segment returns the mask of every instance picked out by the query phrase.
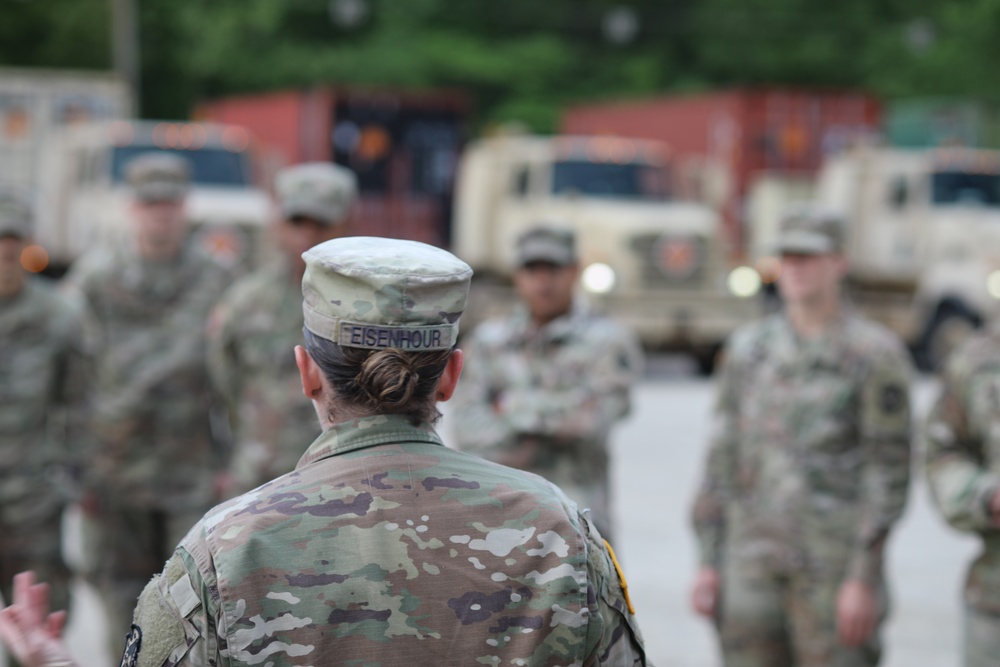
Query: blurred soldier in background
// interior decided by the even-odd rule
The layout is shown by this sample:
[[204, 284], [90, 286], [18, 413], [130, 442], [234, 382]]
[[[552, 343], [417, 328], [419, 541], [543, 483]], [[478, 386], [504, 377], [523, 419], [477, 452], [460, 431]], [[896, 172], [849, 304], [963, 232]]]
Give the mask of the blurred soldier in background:
[[1000, 667], [1000, 330], [995, 328], [965, 343], [950, 358], [943, 373], [941, 393], [931, 410], [925, 430], [927, 473], [934, 501], [944, 518], [956, 529], [978, 534], [983, 542], [983, 551], [970, 568], [965, 587], [966, 614], [965, 618], [964, 651], [966, 667]]
[[880, 656], [879, 626], [888, 611], [882, 561], [888, 533], [904, 508], [909, 479], [910, 445], [909, 385], [911, 370], [906, 349], [892, 334], [852, 312], [841, 300], [839, 289], [846, 268], [839, 220], [805, 209], [785, 219], [779, 243], [782, 260], [779, 288], [787, 310], [736, 331], [730, 340], [719, 382], [719, 396], [704, 480], [693, 507], [693, 520], [699, 541], [701, 566], [691, 598], [696, 612], [716, 619], [726, 666], [753, 667], [875, 666]]
[[206, 368], [204, 331], [210, 309], [229, 282], [230, 275], [188, 241], [185, 201], [190, 167], [184, 159], [168, 153], [146, 153], [127, 163], [125, 174], [134, 196], [130, 209], [133, 236], [119, 247], [100, 248], [80, 259], [66, 279], [82, 298], [95, 365], [91, 423], [94, 448], [83, 471], [84, 507], [94, 582], [107, 609], [113, 650], [119, 653], [136, 598], [150, 576], [158, 572], [178, 541], [217, 498], [217, 476], [226, 464], [225, 455], [213, 440], [208, 418], [213, 396]]
[[568, 229], [544, 226], [526, 231], [517, 241], [515, 285], [523, 305], [507, 318], [484, 323], [475, 330], [465, 344], [471, 356], [453, 412], [457, 446], [500, 463], [539, 474], [558, 485], [583, 508], [589, 508], [600, 531], [610, 540], [613, 530], [610, 502], [608, 437], [613, 424], [630, 411], [630, 389], [642, 370], [642, 355], [635, 334], [610, 319], [595, 315], [573, 297], [579, 273], [574, 234]]
[[57, 472], [69, 463], [72, 455], [66, 440], [67, 431], [76, 431], [84, 387], [80, 323], [71, 304], [41, 280], [28, 277], [20, 261], [30, 234], [30, 214], [26, 204], [10, 192], [0, 192], [0, 590], [6, 599], [11, 599], [11, 576], [30, 567], [51, 584], [53, 603], [67, 609], [69, 572], [61, 556], [61, 519], [68, 493]]
[[209, 369], [217, 386], [229, 403], [236, 436], [231, 468], [231, 491], [242, 493], [294, 469], [302, 453], [302, 443], [314, 440], [321, 432], [311, 403], [303, 396], [292, 349], [302, 341], [301, 280], [306, 266], [300, 255], [321, 242], [350, 233], [347, 218], [357, 193], [356, 178], [351, 170], [328, 163], [310, 163], [284, 169], [276, 176], [275, 189], [282, 217], [274, 229], [281, 256], [278, 262], [242, 279], [226, 292], [211, 316], [209, 328]]

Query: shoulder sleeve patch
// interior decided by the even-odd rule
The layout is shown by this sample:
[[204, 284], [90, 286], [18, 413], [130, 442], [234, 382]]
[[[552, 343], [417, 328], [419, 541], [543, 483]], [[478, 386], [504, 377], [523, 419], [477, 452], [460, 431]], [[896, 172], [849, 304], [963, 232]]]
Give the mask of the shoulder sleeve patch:
[[896, 414], [906, 406], [906, 388], [898, 384], [887, 384], [882, 388], [881, 399], [881, 407], [884, 413], [889, 414]]
[[142, 644], [142, 630], [138, 625], [132, 624], [129, 632], [126, 636], [126, 645], [120, 663], [120, 667], [137, 667]]

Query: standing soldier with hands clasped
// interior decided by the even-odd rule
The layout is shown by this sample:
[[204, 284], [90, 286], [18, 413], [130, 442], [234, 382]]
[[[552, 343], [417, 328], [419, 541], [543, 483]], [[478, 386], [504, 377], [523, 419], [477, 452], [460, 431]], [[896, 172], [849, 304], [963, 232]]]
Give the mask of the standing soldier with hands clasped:
[[328, 163], [306, 163], [281, 170], [275, 180], [275, 191], [281, 217], [273, 229], [279, 251], [278, 261], [242, 279], [226, 292], [210, 316], [208, 363], [213, 380], [230, 405], [235, 435], [230, 482], [239, 494], [292, 470], [302, 454], [302, 445], [320, 434], [311, 403], [302, 396], [292, 348], [302, 339], [301, 280], [306, 266], [300, 255], [320, 242], [349, 234], [349, 215], [357, 194], [356, 178], [349, 169]]
[[65, 489], [57, 485], [57, 471], [75, 458], [70, 437], [79, 437], [78, 422], [85, 390], [82, 374], [84, 357], [79, 335], [80, 321], [70, 304], [42, 280], [28, 275], [21, 262], [30, 234], [30, 212], [25, 202], [12, 192], [0, 191], [0, 592], [10, 600], [12, 575], [26, 569], [34, 569], [51, 584], [53, 601], [61, 608], [67, 608], [70, 573], [62, 558], [61, 519], [66, 502]]
[[630, 389], [642, 370], [642, 353], [634, 333], [612, 320], [590, 311], [574, 294], [580, 272], [573, 230], [554, 226], [540, 226], [524, 232], [517, 241], [515, 285], [522, 304], [508, 317], [486, 322], [473, 331], [467, 344], [471, 358], [453, 411], [457, 446], [502, 464], [536, 473], [555, 483], [582, 507], [590, 510], [600, 531], [610, 539], [613, 532], [609, 478], [609, 436], [612, 426], [630, 411]]
[[190, 242], [184, 205], [189, 181], [189, 165], [185, 159], [171, 153], [149, 153], [134, 157], [124, 168], [133, 195], [129, 210], [131, 236], [120, 245], [96, 249], [76, 262], [66, 281], [80, 296], [86, 317], [87, 335], [94, 359], [91, 426], [94, 450], [87, 456], [83, 470], [85, 527], [96, 586], [109, 616], [110, 641], [117, 650], [139, 593], [194, 522], [218, 499], [218, 476], [225, 462], [225, 453], [218, 450], [210, 430], [209, 415], [213, 395], [205, 365], [205, 324], [211, 307], [229, 282], [229, 274]]
[[1000, 330], [995, 327], [977, 336], [958, 349], [949, 359], [943, 372], [941, 393], [932, 407], [925, 429], [927, 475], [935, 504], [948, 523], [959, 530], [976, 534], [982, 539], [983, 551], [970, 567], [965, 585], [964, 667], [1000, 667]]
[[692, 511], [700, 548], [701, 565], [691, 598], [696, 612], [715, 619], [726, 667], [858, 667], [878, 664], [881, 650], [878, 630], [887, 612], [887, 593], [882, 569], [886, 541], [906, 502], [910, 459], [909, 360], [904, 346], [889, 332], [855, 314], [840, 296], [840, 284], [846, 269], [841, 221], [812, 209], [802, 209], [785, 218], [779, 243], [782, 257], [779, 286], [786, 310], [739, 330], [731, 337], [719, 381], [719, 396], [704, 479]]

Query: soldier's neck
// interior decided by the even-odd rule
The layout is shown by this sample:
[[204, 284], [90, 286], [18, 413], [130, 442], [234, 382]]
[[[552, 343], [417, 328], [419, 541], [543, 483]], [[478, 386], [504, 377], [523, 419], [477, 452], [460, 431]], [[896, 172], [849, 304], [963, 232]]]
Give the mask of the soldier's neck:
[[842, 305], [839, 295], [833, 295], [826, 298], [786, 304], [786, 314], [795, 332], [805, 338], [815, 338], [820, 336], [841, 317]]
[[24, 285], [24, 277], [23, 273], [18, 272], [13, 275], [7, 276], [0, 275], [0, 300], [7, 300], [12, 299], [20, 293]]
[[155, 242], [139, 238], [137, 244], [140, 256], [148, 262], [155, 263], [167, 263], [176, 259], [180, 256], [183, 246], [183, 242]]

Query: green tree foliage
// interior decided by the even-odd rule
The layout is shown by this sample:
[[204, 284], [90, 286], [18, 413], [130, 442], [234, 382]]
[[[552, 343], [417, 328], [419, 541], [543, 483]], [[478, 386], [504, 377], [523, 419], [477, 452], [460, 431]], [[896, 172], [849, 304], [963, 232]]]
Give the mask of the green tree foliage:
[[[242, 92], [336, 84], [461, 88], [471, 95], [480, 125], [517, 119], [539, 130], [553, 130], [563, 106], [579, 100], [612, 99], [735, 85], [784, 84], [865, 88], [886, 96], [963, 95], [1000, 103], [994, 68], [1000, 52], [1000, 0], [841, 0], [835, 3], [795, 0], [365, 0], [369, 14], [361, 24], [348, 28], [331, 19], [329, 0], [136, 0], [140, 19], [143, 115], [155, 117], [184, 117], [198, 100]], [[105, 68], [110, 67], [110, 0], [0, 0], [0, 65]], [[615, 6], [630, 6], [638, 18], [638, 32], [623, 45], [610, 42], [601, 30], [606, 15]]]

